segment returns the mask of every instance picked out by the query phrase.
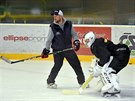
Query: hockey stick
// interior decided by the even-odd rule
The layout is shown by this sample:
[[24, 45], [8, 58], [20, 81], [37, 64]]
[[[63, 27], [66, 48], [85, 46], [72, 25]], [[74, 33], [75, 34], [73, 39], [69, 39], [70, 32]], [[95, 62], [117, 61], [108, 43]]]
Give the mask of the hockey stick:
[[[23, 62], [27, 60], [32, 60], [32, 59], [41, 57], [41, 55], [37, 55], [39, 56], [35, 56], [28, 58], [15, 61], [12, 61], [3, 56], [0, 57], [2, 60], [10, 64], [18, 63], [19, 62]], [[53, 55], [60, 53], [71, 50], [73, 50], [73, 48], [68, 48], [63, 50], [50, 53], [47, 55], [55, 54]]]
[[79, 89], [79, 90], [80, 95], [87, 86], [88, 86], [89, 82], [93, 79], [93, 75], [91, 73], [88, 79], [87, 79]]

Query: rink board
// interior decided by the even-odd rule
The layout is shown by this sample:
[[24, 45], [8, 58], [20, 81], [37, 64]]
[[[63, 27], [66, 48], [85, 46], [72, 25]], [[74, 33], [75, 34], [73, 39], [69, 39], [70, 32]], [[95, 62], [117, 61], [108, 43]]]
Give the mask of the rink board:
[[[45, 46], [45, 44], [47, 37], [49, 28], [49, 24], [0, 24], [0, 56], [6, 56], [7, 58], [15, 60], [28, 58], [32, 56], [35, 56], [41, 54], [42, 51]], [[90, 49], [85, 47], [83, 37], [87, 32], [92, 31], [96, 34], [96, 37], [102, 37], [111, 40], [115, 43], [119, 43], [120, 42], [124, 43], [128, 45], [131, 51], [131, 57], [129, 63], [131, 64], [135, 64], [135, 26], [130, 25], [73, 25], [76, 32], [77, 32], [80, 43], [80, 49], [77, 53], [77, 54], [79, 57], [80, 61], [92, 61], [90, 60], [94, 57], [93, 56], [90, 51]], [[50, 58], [44, 59], [39, 58], [35, 60], [53, 60], [53, 57], [51, 56], [48, 57]]]
[[[8, 59], [15, 60], [23, 59], [28, 58], [33, 56], [37, 56], [40, 54], [0, 54], [0, 56], [4, 56], [8, 58]], [[91, 60], [95, 57], [93, 55], [89, 56], [83, 55], [78, 55], [80, 61], [87, 62], [91, 62]], [[53, 56], [51, 55], [47, 58], [43, 58], [45, 59], [40, 58], [32, 59], [34, 60], [38, 60], [42, 61], [51, 60], [53, 61]], [[131, 57], [129, 61], [129, 64], [135, 64], [135, 58], [133, 58]]]

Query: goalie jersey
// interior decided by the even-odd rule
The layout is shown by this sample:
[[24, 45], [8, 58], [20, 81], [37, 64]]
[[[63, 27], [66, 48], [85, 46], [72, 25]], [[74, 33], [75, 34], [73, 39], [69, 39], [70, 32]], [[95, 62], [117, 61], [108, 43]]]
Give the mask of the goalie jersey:
[[111, 41], [103, 38], [97, 38], [91, 46], [91, 51], [99, 60], [98, 64], [101, 66], [102, 66], [109, 61], [111, 55], [112, 57], [113, 55], [113, 60], [110, 65], [110, 67], [111, 67], [118, 72], [128, 64], [129, 59], [130, 55], [130, 51], [127, 45], [123, 44], [115, 44]]

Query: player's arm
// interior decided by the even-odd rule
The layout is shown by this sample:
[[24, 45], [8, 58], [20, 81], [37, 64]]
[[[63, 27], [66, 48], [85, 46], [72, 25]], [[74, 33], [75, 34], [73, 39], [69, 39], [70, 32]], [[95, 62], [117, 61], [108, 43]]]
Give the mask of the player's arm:
[[71, 33], [74, 40], [75, 42], [75, 40], [79, 40], [78, 36], [73, 27], [71, 27]]
[[71, 27], [71, 33], [74, 40], [73, 43], [75, 52], [76, 50], [77, 52], [80, 48], [80, 42], [76, 32], [75, 32], [73, 27]]
[[107, 47], [98, 47], [99, 51], [98, 55], [99, 53], [99, 58], [98, 56], [99, 60], [98, 64], [101, 66], [102, 66], [108, 62], [110, 58], [111, 54], [110, 53], [106, 48]]
[[111, 54], [109, 50], [108, 51], [107, 42], [109, 41], [104, 41], [106, 42], [98, 43], [96, 43], [100, 45], [97, 45], [96, 50], [96, 54], [99, 59], [98, 65], [99, 64], [101, 66], [102, 66], [108, 62], [110, 58]]
[[49, 29], [49, 30], [47, 38], [45, 43], [45, 47], [42, 52], [42, 54], [41, 52], [42, 58], [47, 58], [50, 51], [50, 47], [52, 43], [52, 40], [54, 36], [53, 32], [50, 26]]

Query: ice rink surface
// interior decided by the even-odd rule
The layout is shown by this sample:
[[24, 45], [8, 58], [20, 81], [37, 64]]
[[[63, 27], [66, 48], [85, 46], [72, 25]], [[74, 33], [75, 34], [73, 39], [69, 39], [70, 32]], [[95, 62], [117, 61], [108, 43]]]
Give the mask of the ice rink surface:
[[[58, 86], [58, 89], [48, 89], [46, 84], [46, 80], [48, 76], [53, 65], [53, 61], [27, 61], [14, 64], [10, 64], [3, 62], [5, 61], [0, 60], [0, 101], [135, 101], [135, 65], [129, 65], [119, 73], [120, 84], [121, 90], [122, 88], [121, 94], [121, 98], [105, 98], [101, 97], [100, 93], [96, 91], [96, 87], [97, 81], [96, 79], [93, 79], [90, 84], [90, 88], [84, 90], [82, 94], [80, 95], [71, 95], [73, 94], [66, 95], [61, 92], [65, 89], [78, 90], [79, 86], [77, 82], [75, 73], [67, 62], [64, 62], [63, 66], [56, 79], [56, 82]], [[88, 68], [90, 64], [89, 62], [81, 62], [83, 69], [86, 80], [87, 79], [89, 75]]]

